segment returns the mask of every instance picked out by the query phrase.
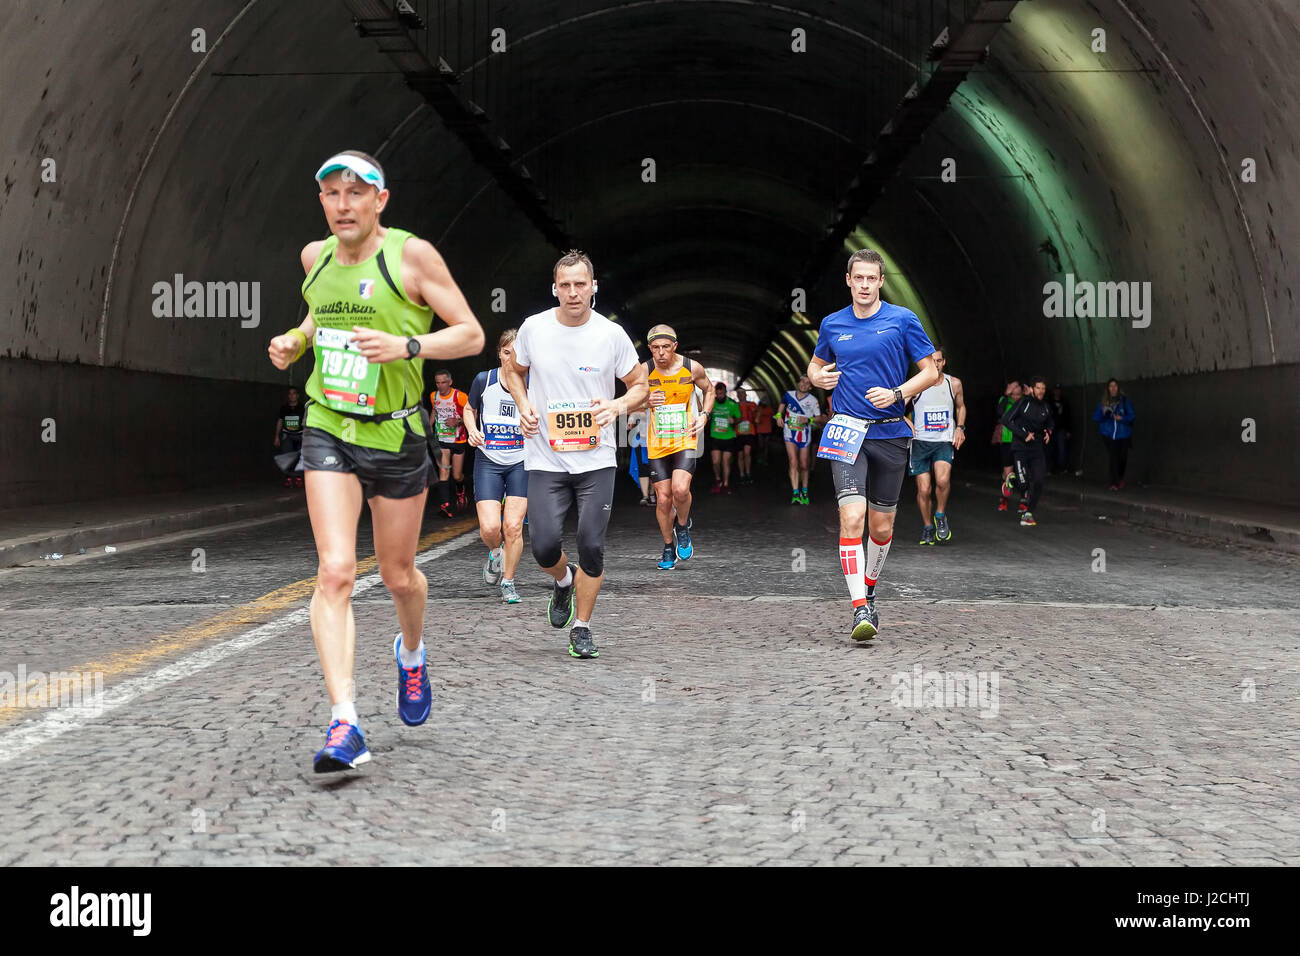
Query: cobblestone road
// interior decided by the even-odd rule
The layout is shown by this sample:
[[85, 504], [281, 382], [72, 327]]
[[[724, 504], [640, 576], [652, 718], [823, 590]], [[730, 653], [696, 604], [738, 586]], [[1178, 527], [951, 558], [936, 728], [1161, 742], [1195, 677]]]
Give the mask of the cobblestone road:
[[[1218, 864], [1296, 863], [1300, 613], [1295, 608], [1296, 558], [1140, 530], [1078, 511], [1044, 508], [1035, 530], [991, 511], [991, 496], [959, 491], [951, 509], [956, 539], [948, 548], [919, 548], [909, 483], [881, 590], [882, 635], [873, 645], [854, 646], [828, 488], [819, 485], [812, 508], [790, 508], [779, 488], [758, 486], [728, 499], [699, 496], [696, 558], [667, 573], [654, 570], [659, 547], [651, 516], [624, 487], [610, 530], [607, 585], [594, 620], [600, 660], [571, 661], [563, 634], [546, 626], [544, 580], [524, 555], [520, 607], [502, 607], [478, 581], [482, 547], [429, 520], [446, 552], [424, 565], [433, 586], [428, 630], [435, 705], [425, 727], [405, 728], [394, 715], [393, 611], [381, 585], [356, 597], [358, 706], [375, 760], [356, 773], [325, 777], [310, 772], [329, 715], [304, 607], [315, 560], [305, 519], [199, 534], [80, 561], [0, 572], [0, 673], [104, 670], [107, 695], [135, 695], [94, 720], [68, 710], [0, 709], [0, 791], [8, 824], [0, 834], [0, 864], [455, 863]], [[158, 684], [160, 668], [181, 664], [189, 676]], [[242, 635], [261, 639], [238, 650], [223, 644]], [[192, 655], [207, 650], [214, 660], [198, 669]]]

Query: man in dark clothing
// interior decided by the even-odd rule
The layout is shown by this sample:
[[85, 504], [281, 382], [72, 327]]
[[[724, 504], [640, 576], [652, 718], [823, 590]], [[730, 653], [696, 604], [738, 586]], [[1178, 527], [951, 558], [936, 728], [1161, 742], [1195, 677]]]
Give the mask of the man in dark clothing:
[[[291, 387], [288, 391], [287, 404], [282, 406], [276, 424], [273, 445], [279, 453], [299, 452], [301, 448], [305, 418], [305, 405], [300, 403], [299, 389]], [[294, 467], [289, 469], [296, 473], [284, 477], [284, 487], [294, 486], [303, 487], [302, 471]]]
[[1003, 496], [1008, 498], [1013, 490], [1019, 489], [1027, 510], [1020, 515], [1021, 526], [1035, 526], [1034, 512], [1047, 471], [1046, 446], [1050, 441], [1054, 425], [1051, 411], [1045, 400], [1046, 382], [1042, 376], [1035, 376], [1030, 382], [1031, 389], [1003, 414], [1002, 423], [1013, 433], [1012, 452], [1014, 460], [1014, 471], [1003, 482]]
[[1052, 387], [1048, 403], [1055, 425], [1055, 429], [1048, 455], [1051, 465], [1051, 474], [1069, 471], [1069, 441], [1072, 437], [1070, 426], [1072, 419], [1068, 402], [1065, 398], [1061, 384], [1057, 384]]

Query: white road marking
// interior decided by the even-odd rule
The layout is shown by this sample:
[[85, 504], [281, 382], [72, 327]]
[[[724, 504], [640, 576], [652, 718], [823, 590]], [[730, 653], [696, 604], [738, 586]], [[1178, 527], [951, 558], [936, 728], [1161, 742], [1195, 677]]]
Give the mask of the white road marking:
[[[0, 736], [0, 765], [13, 760], [48, 742], [85, 725], [167, 685], [191, 676], [233, 655], [264, 643], [284, 631], [308, 623], [309, 609], [304, 607], [246, 633], [193, 653], [150, 673], [123, 681], [101, 695], [86, 698], [82, 706], [51, 710], [39, 718], [28, 721]], [[426, 563], [479, 540], [478, 531], [471, 531], [420, 554], [414, 559], [417, 565]], [[382, 583], [381, 573], [376, 571], [357, 580], [352, 594], [356, 596]]]

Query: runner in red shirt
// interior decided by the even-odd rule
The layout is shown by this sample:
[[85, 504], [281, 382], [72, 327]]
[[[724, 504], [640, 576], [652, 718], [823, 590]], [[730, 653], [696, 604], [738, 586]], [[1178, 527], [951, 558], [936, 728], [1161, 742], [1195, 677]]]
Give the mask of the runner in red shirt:
[[468, 435], [463, 422], [463, 413], [469, 398], [466, 393], [453, 387], [452, 375], [447, 369], [439, 369], [435, 374], [435, 391], [430, 394], [434, 436], [430, 443], [431, 455], [438, 464], [440, 505], [439, 510], [447, 518], [454, 517], [451, 504], [451, 478], [456, 482], [456, 509], [462, 511], [469, 507], [464, 484], [464, 461], [469, 448]]
[[765, 468], [769, 463], [769, 447], [772, 431], [772, 422], [775, 410], [767, 400], [763, 399], [759, 403], [757, 408], [755, 430], [757, 437], [758, 450]]
[[750, 485], [753, 481], [752, 472], [753, 449], [756, 439], [756, 427], [758, 407], [756, 403], [747, 400], [747, 394], [742, 387], [736, 386], [736, 398], [741, 410], [741, 420], [736, 424], [737, 442], [737, 460], [740, 473], [740, 482]]

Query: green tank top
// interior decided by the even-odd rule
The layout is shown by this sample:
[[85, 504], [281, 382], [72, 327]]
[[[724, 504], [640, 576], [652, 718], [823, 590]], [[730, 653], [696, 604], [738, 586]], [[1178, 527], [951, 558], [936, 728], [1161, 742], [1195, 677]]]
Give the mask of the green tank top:
[[401, 284], [402, 249], [411, 232], [388, 227], [380, 249], [367, 260], [351, 266], [337, 262], [338, 237], [327, 239], [314, 267], [303, 281], [302, 292], [317, 329], [313, 348], [315, 365], [304, 389], [312, 400], [305, 425], [325, 431], [350, 444], [391, 452], [399, 452], [407, 427], [420, 436], [426, 435], [421, 414], [394, 420], [370, 421], [337, 412], [330, 405], [347, 408], [360, 414], [393, 412], [419, 403], [423, 388], [422, 359], [404, 359], [372, 366], [346, 341], [354, 326], [374, 328], [406, 338], [429, 332], [433, 315], [431, 308], [413, 304]]
[[713, 439], [727, 440], [736, 437], [734, 426], [730, 418], [741, 418], [741, 411], [737, 402], [732, 399], [727, 399], [722, 402], [715, 402], [711, 417], [710, 434]]

